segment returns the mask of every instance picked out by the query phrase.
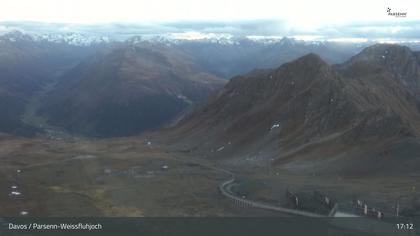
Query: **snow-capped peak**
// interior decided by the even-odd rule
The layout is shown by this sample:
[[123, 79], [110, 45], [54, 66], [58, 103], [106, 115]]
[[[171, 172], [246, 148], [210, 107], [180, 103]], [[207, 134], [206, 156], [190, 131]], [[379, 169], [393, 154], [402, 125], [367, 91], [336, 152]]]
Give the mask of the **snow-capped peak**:
[[75, 33], [59, 33], [43, 34], [39, 34], [31, 33], [33, 34], [26, 33], [19, 31], [12, 31], [4, 34], [0, 36], [0, 41], [17, 42], [27, 41], [42, 42], [62, 43], [71, 45], [82, 46], [88, 46], [96, 44], [107, 43], [111, 41], [108, 37], [102, 36], [93, 36]]
[[84, 46], [89, 46], [95, 44], [107, 43], [111, 41], [109, 38], [105, 36], [92, 36], [75, 33], [67, 33], [63, 34], [48, 34], [36, 35], [35, 38], [36, 41], [45, 41], [57, 43], [66, 43], [71, 45]]

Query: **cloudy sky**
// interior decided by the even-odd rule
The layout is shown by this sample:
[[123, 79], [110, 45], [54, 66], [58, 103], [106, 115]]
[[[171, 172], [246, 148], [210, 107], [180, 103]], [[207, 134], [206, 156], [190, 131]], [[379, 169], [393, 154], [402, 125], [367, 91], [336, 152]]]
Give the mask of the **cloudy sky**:
[[[331, 37], [366, 37], [415, 38], [420, 36], [420, 0], [415, 0], [320, 0], [314, 1], [304, 0], [199, 0], [66, 0], [1, 0], [0, 22], [29, 22], [66, 23], [68, 28], [83, 25], [113, 24], [137, 25], [139, 31], [149, 31], [153, 28], [159, 31], [168, 32], [188, 32], [192, 31], [256, 35], [298, 35], [304, 37], [326, 36]], [[407, 13], [407, 17], [396, 17], [387, 15], [387, 7], [393, 11]]]

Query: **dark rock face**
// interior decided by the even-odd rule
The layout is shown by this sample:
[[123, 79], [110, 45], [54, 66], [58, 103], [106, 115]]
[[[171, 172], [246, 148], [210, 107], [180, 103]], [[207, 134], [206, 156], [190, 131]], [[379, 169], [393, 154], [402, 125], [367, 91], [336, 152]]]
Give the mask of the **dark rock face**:
[[129, 43], [100, 53], [82, 63], [66, 74], [57, 87], [47, 98], [40, 112], [48, 118], [54, 124], [65, 128], [69, 131], [89, 136], [104, 137], [135, 135], [147, 130], [152, 130], [170, 121], [188, 106], [201, 101], [223, 86], [224, 81], [206, 72], [194, 63], [187, 55], [162, 45], [151, 44], [147, 43], [135, 44]]
[[[366, 147], [373, 144], [378, 145], [394, 141], [416, 138], [420, 133], [420, 114], [418, 97], [419, 93], [414, 86], [419, 82], [417, 54], [412, 52], [407, 48], [394, 45], [375, 45], [366, 49], [345, 63], [331, 67], [315, 54], [309, 54], [292, 62], [285, 64], [274, 70], [255, 71], [247, 75], [233, 78], [217, 96], [181, 122], [178, 126], [167, 132], [173, 137], [187, 137], [182, 141], [174, 142], [191, 149], [210, 149], [215, 146], [222, 146], [229, 142], [231, 148], [224, 151], [227, 156], [258, 155], [262, 152], [281, 163], [297, 155], [301, 158], [316, 153], [324, 153], [328, 151], [330, 156], [338, 155], [351, 150]], [[381, 56], [387, 52], [385, 59]]]

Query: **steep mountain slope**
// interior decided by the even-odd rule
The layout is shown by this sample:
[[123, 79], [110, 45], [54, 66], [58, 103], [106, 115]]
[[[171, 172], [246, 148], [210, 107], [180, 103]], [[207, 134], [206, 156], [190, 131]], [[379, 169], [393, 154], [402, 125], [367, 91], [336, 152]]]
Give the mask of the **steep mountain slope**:
[[64, 43], [55, 43], [37, 40], [31, 36], [22, 33], [17, 31], [0, 36], [0, 96], [2, 97], [0, 107], [4, 114], [0, 120], [0, 131], [29, 135], [34, 133], [34, 129], [29, 127], [21, 122], [21, 117], [25, 109], [25, 105], [34, 93], [41, 90], [45, 85], [50, 83], [61, 73], [91, 53], [97, 47], [82, 47], [71, 45]]
[[135, 43], [129, 41], [125, 44], [99, 53], [80, 64], [64, 75], [57, 87], [46, 99], [40, 113], [48, 117], [53, 124], [63, 127], [72, 132], [90, 136], [104, 137], [134, 135], [148, 129], [154, 129], [171, 120], [188, 106], [202, 100], [223, 86], [224, 82], [216, 77], [207, 73], [193, 62], [187, 55], [161, 44]]
[[[408, 71], [407, 67], [416, 72], [419, 65], [401, 61], [400, 57], [407, 57], [403, 53], [418, 54], [399, 46], [393, 45], [374, 45], [344, 64], [331, 67], [318, 56], [314, 54], [309, 54], [292, 62], [285, 64], [274, 70], [254, 71], [247, 75], [233, 78], [218, 95], [167, 132], [169, 139], [176, 139], [175, 146], [191, 151], [195, 150], [216, 157], [225, 158], [237, 164], [265, 165], [269, 162], [306, 169], [321, 168], [343, 168], [350, 171], [361, 170], [361, 165], [366, 172], [375, 166], [366, 163], [381, 155], [394, 144], [398, 143], [403, 149], [420, 150], [420, 146], [416, 140], [420, 132], [420, 122], [419, 103], [414, 90], [406, 86], [407, 77], [416, 84], [420, 79], [416, 74]], [[398, 53], [389, 55], [390, 64], [377, 63], [374, 59], [383, 46]], [[348, 160], [355, 158], [370, 157], [354, 166], [349, 165]], [[407, 156], [412, 157], [417, 151], [410, 151]], [[389, 162], [397, 161], [390, 156]], [[398, 60], [401, 64], [392, 63]]]

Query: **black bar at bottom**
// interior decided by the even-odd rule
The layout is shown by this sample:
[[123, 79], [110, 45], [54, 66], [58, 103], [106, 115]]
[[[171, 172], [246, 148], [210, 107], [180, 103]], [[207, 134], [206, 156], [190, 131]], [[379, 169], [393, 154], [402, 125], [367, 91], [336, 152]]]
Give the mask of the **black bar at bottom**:
[[[251, 236], [330, 236], [344, 235], [348, 236], [373, 235], [410, 235], [414, 236], [419, 234], [416, 227], [419, 226], [416, 222], [397, 219], [388, 222], [363, 218], [317, 218], [295, 217], [201, 217], [194, 218], [186, 217], [161, 218], [29, 218], [1, 218], [0, 236], [43, 235], [106, 235], [129, 236], [133, 235], [140, 236]], [[407, 228], [403, 229], [397, 227], [396, 223], [406, 224]]]

